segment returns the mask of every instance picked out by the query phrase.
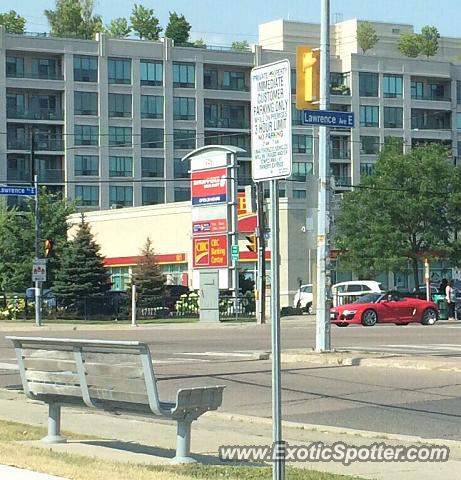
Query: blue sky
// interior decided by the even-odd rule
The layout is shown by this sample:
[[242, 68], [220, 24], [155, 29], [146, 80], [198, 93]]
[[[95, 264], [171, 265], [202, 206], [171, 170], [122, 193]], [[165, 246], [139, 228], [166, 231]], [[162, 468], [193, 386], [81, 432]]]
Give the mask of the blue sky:
[[[116, 17], [129, 17], [133, 4], [137, 3], [154, 9], [164, 27], [167, 23], [169, 10], [184, 14], [192, 27], [192, 39], [203, 38], [208, 44], [229, 45], [235, 40], [247, 40], [250, 44], [257, 42], [258, 24], [282, 18], [299, 21], [318, 22], [320, 18], [320, 0], [175, 0], [154, 2], [150, 0], [95, 0], [95, 11], [102, 15], [105, 23]], [[461, 36], [459, 25], [461, 18], [459, 0], [443, 0], [439, 3], [429, 0], [342, 0], [331, 0], [332, 22], [340, 15], [344, 20], [355, 18], [413, 24], [417, 30], [426, 24], [435, 25], [443, 36]], [[54, 7], [54, 0], [1, 0], [0, 12], [14, 9], [28, 19], [27, 31], [42, 32], [48, 30], [47, 20], [43, 15], [43, 9]]]

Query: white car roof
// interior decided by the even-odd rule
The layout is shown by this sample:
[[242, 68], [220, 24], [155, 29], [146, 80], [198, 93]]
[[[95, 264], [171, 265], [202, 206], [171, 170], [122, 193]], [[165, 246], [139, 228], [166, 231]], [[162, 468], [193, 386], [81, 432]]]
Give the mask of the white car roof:
[[380, 288], [378, 287], [382, 284], [380, 282], [369, 280], [357, 280], [353, 281], [347, 281], [334, 284], [332, 288], [335, 288], [339, 286], [342, 286], [354, 284], [359, 284], [367, 286], [372, 288], [376, 287]]

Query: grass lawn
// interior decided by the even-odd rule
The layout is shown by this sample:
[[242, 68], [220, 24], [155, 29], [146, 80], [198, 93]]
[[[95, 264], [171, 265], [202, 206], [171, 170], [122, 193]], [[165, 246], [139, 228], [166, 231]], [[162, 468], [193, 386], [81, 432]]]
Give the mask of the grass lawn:
[[[70, 454], [59, 453], [48, 449], [18, 444], [17, 441], [38, 440], [46, 434], [45, 428], [10, 422], [0, 421], [0, 463], [3, 464], [64, 477], [74, 480], [125, 480], [129, 479], [144, 480], [237, 480], [270, 480], [272, 476], [270, 467], [233, 466], [218, 466], [197, 464], [181, 466], [157, 466], [116, 462]], [[297, 468], [287, 467], [286, 480], [353, 480], [359, 477], [336, 475]], [[73, 436], [66, 433], [66, 436]]]

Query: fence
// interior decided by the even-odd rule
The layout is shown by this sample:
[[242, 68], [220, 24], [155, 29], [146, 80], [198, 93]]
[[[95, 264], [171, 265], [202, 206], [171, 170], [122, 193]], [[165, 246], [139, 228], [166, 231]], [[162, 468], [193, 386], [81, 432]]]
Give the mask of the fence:
[[[49, 292], [42, 297], [42, 318], [57, 320], [86, 320], [90, 321], [103, 320], [131, 320], [131, 296], [126, 292], [112, 292], [103, 295], [93, 296], [83, 296], [73, 300]], [[195, 292], [179, 295], [173, 295], [166, 290], [162, 295], [148, 296], [138, 295], [136, 302], [136, 316], [138, 320], [199, 318], [199, 295]], [[237, 319], [251, 319], [255, 317], [256, 304], [254, 294], [247, 292], [236, 299], [227, 292], [221, 292], [219, 300], [220, 317], [223, 321]], [[0, 296], [0, 319], [9, 320], [32, 320], [35, 316], [35, 301], [23, 295], [12, 295]]]

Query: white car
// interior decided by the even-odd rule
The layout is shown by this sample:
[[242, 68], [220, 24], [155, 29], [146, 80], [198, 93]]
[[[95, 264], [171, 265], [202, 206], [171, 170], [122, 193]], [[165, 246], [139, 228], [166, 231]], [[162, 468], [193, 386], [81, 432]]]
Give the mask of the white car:
[[313, 304], [313, 288], [312, 284], [304, 284], [306, 285], [301, 285], [295, 295], [293, 303], [294, 308], [300, 308], [310, 314], [313, 313], [312, 302]]
[[369, 293], [381, 293], [385, 291], [383, 286], [380, 282], [369, 280], [357, 280], [353, 281], [349, 281], [338, 283], [332, 286], [332, 290], [333, 306], [335, 307], [343, 304], [350, 303], [359, 297]]

